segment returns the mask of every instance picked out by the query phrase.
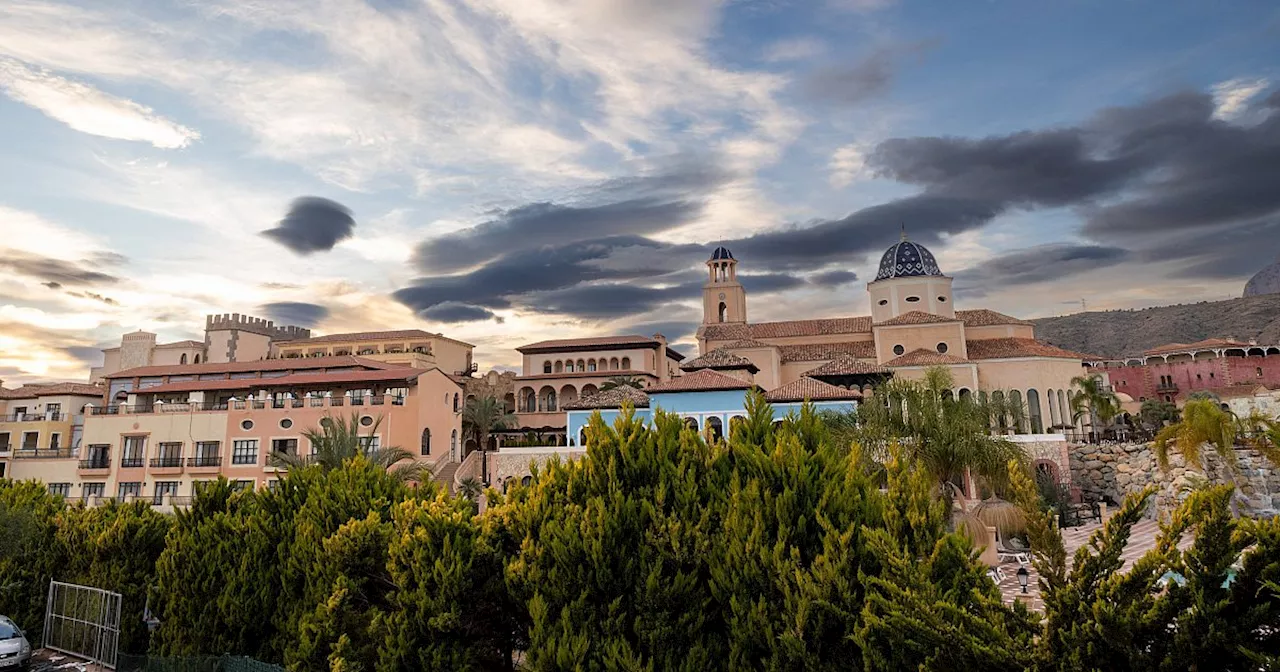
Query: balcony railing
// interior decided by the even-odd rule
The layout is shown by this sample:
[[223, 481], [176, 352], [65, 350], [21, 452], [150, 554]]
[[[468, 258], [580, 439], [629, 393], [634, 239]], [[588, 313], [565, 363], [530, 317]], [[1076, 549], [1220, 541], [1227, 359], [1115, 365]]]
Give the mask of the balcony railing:
[[1180, 387], [1174, 382], [1164, 382], [1158, 384], [1155, 389], [1160, 393], [1177, 393]]
[[121, 468], [136, 468], [143, 467], [145, 463], [145, 458], [141, 457], [122, 457], [120, 463]]
[[222, 456], [195, 456], [187, 459], [187, 467], [220, 467], [222, 464]]
[[16, 413], [3, 416], [0, 416], [0, 422], [29, 422], [52, 421], [60, 421], [64, 419], [64, 415], [56, 411], [52, 413]]
[[[200, 402], [159, 402], [140, 404], [120, 404], [88, 407], [88, 413], [93, 416], [141, 414], [185, 413], [208, 411], [283, 409], [316, 408], [372, 405], [377, 406], [385, 405], [402, 406], [406, 403], [403, 396], [344, 396], [334, 395], [327, 397], [316, 396], [287, 399], [252, 399]], [[31, 420], [44, 420], [45, 416], [26, 414], [21, 417]]]
[[[39, 449], [23, 448], [14, 452], [13, 459], [45, 459], [68, 458], [73, 456], [73, 449], [69, 448], [57, 448]], [[5, 448], [0, 448], [0, 452], [4, 452]]]
[[150, 459], [150, 468], [178, 468], [183, 466], [183, 459], [179, 456], [163, 456]]
[[96, 457], [94, 458], [79, 460], [79, 469], [92, 470], [101, 470], [110, 468], [110, 462], [108, 458], [102, 457]]

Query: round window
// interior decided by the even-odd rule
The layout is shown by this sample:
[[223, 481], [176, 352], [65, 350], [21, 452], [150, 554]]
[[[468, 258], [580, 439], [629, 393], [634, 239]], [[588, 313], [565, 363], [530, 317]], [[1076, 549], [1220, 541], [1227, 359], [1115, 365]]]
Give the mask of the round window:
[[289, 418], [282, 418], [279, 423], [280, 428], [285, 429], [290, 429], [293, 425], [293, 421]]
[[360, 425], [367, 427], [372, 425], [374, 421], [372, 417], [367, 415], [360, 418]]
[[332, 427], [332, 421], [329, 417], [324, 417], [319, 420], [319, 424], [321, 427], [326, 429]]
[[251, 420], [247, 419], [240, 423], [241, 429], [247, 431], [253, 429], [255, 423]]
[[893, 351], [895, 355], [900, 355], [904, 354], [905, 350], [904, 346], [900, 344], [893, 346]]
[[947, 353], [948, 349], [948, 345], [944, 342], [939, 342], [936, 347], [938, 353], [943, 354]]
[[937, 296], [937, 301], [942, 302], [946, 302], [947, 300], [948, 299], [944, 296], [939, 296], [938, 298]]
[[918, 302], [920, 301], [920, 297], [916, 296], [910, 296], [905, 298], [905, 301], [913, 303]]
[[888, 300], [887, 299], [883, 299], [878, 302], [879, 306], [884, 306], [888, 304]]

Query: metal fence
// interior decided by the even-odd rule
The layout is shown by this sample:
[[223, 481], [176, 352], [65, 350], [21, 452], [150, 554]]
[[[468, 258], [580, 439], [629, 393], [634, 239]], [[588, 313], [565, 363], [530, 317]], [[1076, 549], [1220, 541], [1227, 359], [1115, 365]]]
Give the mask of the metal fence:
[[170, 657], [121, 654], [116, 672], [284, 672], [284, 668], [241, 656], [194, 656]]
[[121, 594], [81, 585], [51, 581], [46, 609], [43, 647], [84, 658], [108, 668], [116, 669], [121, 615]]

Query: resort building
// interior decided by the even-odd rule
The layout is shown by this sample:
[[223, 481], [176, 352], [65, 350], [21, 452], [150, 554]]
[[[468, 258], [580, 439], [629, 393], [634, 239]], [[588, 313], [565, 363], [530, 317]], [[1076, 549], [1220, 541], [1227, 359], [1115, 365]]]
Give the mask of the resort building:
[[645, 387], [668, 380], [680, 374], [679, 365], [685, 356], [668, 347], [665, 336], [657, 334], [651, 337], [631, 335], [541, 341], [516, 348], [522, 355], [522, 374], [514, 379], [515, 410], [521, 429], [563, 435], [565, 428], [564, 406], [584, 397], [592, 396], [611, 378], [626, 378], [635, 380]]
[[1133, 357], [1114, 359], [1092, 358], [1085, 362], [1096, 371], [1106, 373], [1115, 391], [1126, 395], [1139, 403], [1148, 399], [1159, 399], [1181, 405], [1191, 393], [1206, 392], [1220, 395], [1240, 385], [1261, 385], [1271, 388], [1280, 387], [1280, 345], [1264, 345], [1221, 338], [1212, 338], [1188, 344], [1175, 343], [1153, 348]]
[[271, 349], [272, 357], [287, 359], [354, 355], [377, 361], [420, 369], [437, 368], [454, 375], [468, 375], [475, 370], [472, 359], [473, 345], [434, 333], [415, 329], [407, 330], [334, 334], [274, 342]]
[[156, 334], [140, 331], [124, 334], [119, 346], [103, 349], [103, 365], [91, 369], [90, 382], [99, 382], [109, 375], [125, 369], [147, 366], [160, 366], [261, 360], [271, 356], [273, 341], [304, 338], [310, 335], [310, 330], [294, 326], [277, 326], [271, 321], [239, 314], [207, 315], [204, 341], [188, 340], [158, 344]]
[[951, 278], [942, 273], [928, 248], [904, 239], [884, 252], [876, 278], [867, 285], [871, 307], [871, 315], [773, 322], [753, 323], [748, 320], [746, 291], [737, 280], [738, 261], [726, 247], [717, 248], [706, 263], [709, 277], [703, 288], [703, 323], [697, 334], [700, 353], [704, 358], [718, 352], [747, 359], [758, 369], [753, 383], [766, 390], [780, 389], [810, 379], [867, 394], [878, 381], [888, 377], [921, 378], [929, 367], [941, 366], [951, 372], [956, 396], [975, 394], [1010, 395], [1027, 409], [1025, 422], [1009, 429], [1025, 435], [1081, 428], [1072, 420], [1069, 401], [1072, 378], [1081, 375], [1087, 355], [1064, 350], [1036, 340], [1032, 323], [986, 309], [957, 310], [954, 304]]
[[0, 477], [19, 479], [37, 478], [50, 484], [51, 489], [65, 493], [63, 486], [73, 481], [74, 467], [72, 460], [82, 440], [85, 407], [102, 399], [104, 391], [102, 387], [76, 383], [31, 384], [15, 389], [0, 388]]

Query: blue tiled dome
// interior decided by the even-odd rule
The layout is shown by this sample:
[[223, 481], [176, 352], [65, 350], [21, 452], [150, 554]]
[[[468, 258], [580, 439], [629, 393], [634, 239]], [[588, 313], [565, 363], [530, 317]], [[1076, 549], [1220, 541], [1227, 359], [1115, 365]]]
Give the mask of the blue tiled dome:
[[943, 276], [932, 253], [925, 247], [916, 243], [904, 240], [890, 247], [882, 257], [876, 279], [880, 280], [901, 277], [924, 276]]
[[711, 258], [712, 261], [726, 259], [734, 259], [732, 253], [726, 247], [720, 246], [713, 251]]

